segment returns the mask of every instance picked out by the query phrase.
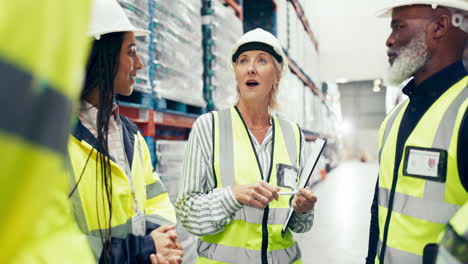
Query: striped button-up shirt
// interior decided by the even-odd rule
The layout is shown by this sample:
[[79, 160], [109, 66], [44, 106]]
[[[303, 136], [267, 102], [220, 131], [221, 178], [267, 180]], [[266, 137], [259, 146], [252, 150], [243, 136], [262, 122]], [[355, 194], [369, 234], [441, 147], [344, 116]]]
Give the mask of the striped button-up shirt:
[[[235, 198], [229, 186], [215, 188], [214, 174], [212, 168], [213, 151], [212, 144], [212, 127], [213, 121], [210, 114], [204, 114], [197, 119], [193, 126], [189, 139], [186, 151], [182, 176], [179, 183], [179, 193], [176, 205], [176, 211], [179, 219], [184, 226], [189, 232], [199, 236], [217, 233], [224, 229], [225, 225], [231, 222], [236, 212], [243, 207]], [[263, 178], [266, 179], [271, 160], [272, 136], [272, 128], [270, 127], [262, 143], [260, 145], [252, 134], [249, 135], [253, 140], [260, 164], [264, 173]], [[290, 230], [297, 233], [309, 231], [312, 226], [314, 214], [312, 209], [310, 213], [302, 214], [294, 213], [289, 224]], [[301, 157], [301, 169], [303, 168], [305, 159], [304, 150], [304, 142], [302, 142]]]
[[[112, 107], [112, 115], [110, 116], [108, 128], [108, 146], [109, 154], [115, 161], [127, 174], [130, 169], [130, 165], [128, 164], [125, 152], [120, 124], [119, 110], [118, 105], [114, 103]], [[80, 107], [79, 118], [84, 127], [97, 139], [98, 138], [97, 127], [97, 123], [98, 109], [87, 101], [83, 100]]]

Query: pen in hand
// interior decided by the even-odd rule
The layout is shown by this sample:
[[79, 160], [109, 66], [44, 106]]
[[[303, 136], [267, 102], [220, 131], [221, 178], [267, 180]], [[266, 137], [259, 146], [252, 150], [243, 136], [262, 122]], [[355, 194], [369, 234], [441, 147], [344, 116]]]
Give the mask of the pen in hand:
[[[295, 195], [299, 193], [299, 190], [297, 189], [293, 189], [295, 190], [289, 191], [278, 192], [278, 195]], [[309, 187], [304, 188], [307, 190], [310, 190]]]
[[296, 189], [297, 190], [290, 191], [278, 192], [278, 195], [295, 195], [300, 192]]

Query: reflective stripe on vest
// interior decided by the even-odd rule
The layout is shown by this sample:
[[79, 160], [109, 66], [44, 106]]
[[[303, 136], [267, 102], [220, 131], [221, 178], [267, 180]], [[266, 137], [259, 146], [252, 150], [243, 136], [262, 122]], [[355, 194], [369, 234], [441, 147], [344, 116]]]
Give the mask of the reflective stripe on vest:
[[[234, 186], [234, 156], [232, 134], [232, 120], [231, 116], [232, 112], [228, 110], [218, 111], [219, 135], [221, 144], [219, 144], [219, 151], [223, 154], [223, 158], [220, 161], [220, 174], [223, 175], [222, 181], [224, 186]], [[285, 120], [279, 118], [279, 123], [283, 134], [285, 143], [291, 164], [295, 164], [294, 166], [298, 167], [298, 142], [296, 132], [293, 130], [298, 128], [292, 126], [292, 124]]]
[[72, 110], [71, 101], [65, 96], [49, 86], [47, 82], [37, 82], [38, 87], [34, 90], [32, 86], [34, 81], [31, 74], [24, 72], [13, 66], [0, 61], [0, 76], [3, 84], [12, 85], [8, 91], [0, 97], [0, 110], [3, 114], [0, 115], [0, 131], [8, 133], [39, 146], [46, 148], [64, 155], [67, 153], [66, 144], [68, 138], [69, 128], [69, 121]]
[[[96, 209], [91, 206], [93, 203], [97, 203], [95, 194], [91, 194], [86, 186], [90, 184], [92, 186], [101, 181], [96, 181], [96, 176], [87, 174], [87, 172], [94, 174], [96, 170], [94, 168], [97, 164], [97, 150], [93, 148], [84, 141], [79, 141], [73, 137], [70, 140], [70, 152], [72, 161], [72, 165], [80, 160], [78, 156], [74, 155], [79, 145], [90, 152], [86, 153], [83, 150], [82, 154], [87, 156], [92, 151], [91, 157], [84, 172], [81, 180], [71, 198], [77, 222], [83, 232], [90, 235], [99, 237], [101, 232], [106, 232], [107, 218], [101, 216], [99, 225], [94, 211], [89, 213], [89, 210]], [[122, 238], [132, 232], [131, 222], [131, 218], [124, 217], [119, 224], [112, 226], [112, 236]], [[74, 174], [71, 178], [71, 186], [76, 186], [77, 182], [81, 175], [82, 168], [75, 165], [73, 167]], [[111, 163], [111, 170], [112, 176], [117, 178], [117, 170], [124, 174], [122, 170], [116, 166], [112, 160]], [[99, 211], [99, 215], [103, 214], [105, 209], [100, 206]], [[97, 187], [95, 188], [101, 191], [102, 188]], [[92, 217], [88, 216], [92, 213], [94, 214]], [[113, 215], [118, 213], [114, 210]]]
[[[283, 119], [279, 119], [279, 123], [281, 127], [286, 145], [286, 146], [291, 163], [292, 164], [296, 167], [299, 168], [299, 158], [297, 148], [297, 138], [295, 135], [294, 127], [287, 121]], [[300, 155], [300, 151], [299, 149], [299, 153]]]
[[146, 191], [147, 199], [151, 199], [159, 195], [167, 192], [167, 190], [161, 180], [157, 180], [157, 181], [153, 183], [146, 186]]
[[[395, 212], [416, 218], [426, 220], [431, 222], [443, 224], [447, 223], [447, 215], [451, 215], [459, 209], [459, 206], [443, 202], [444, 201], [436, 201], [430, 200], [423, 198], [400, 193], [396, 193], [394, 198], [393, 205], [393, 212]], [[388, 203], [390, 195], [390, 190], [383, 188], [379, 187], [379, 206], [383, 207], [388, 208]], [[427, 208], [431, 208], [431, 210], [427, 210]]]
[[[384, 260], [385, 264], [396, 263], [421, 263], [424, 246], [429, 243], [436, 243], [439, 234], [452, 215], [457, 211], [461, 204], [468, 200], [468, 195], [461, 185], [456, 164], [458, 133], [462, 117], [466, 110], [468, 92], [466, 88], [468, 77], [465, 78], [446, 91], [426, 112], [408, 138], [405, 144], [405, 152], [407, 146], [444, 149], [448, 151], [447, 164], [447, 177], [446, 182], [436, 182], [403, 175], [403, 159], [398, 166], [398, 176], [390, 221]], [[405, 102], [400, 105], [386, 118], [380, 131], [380, 137], [379, 208], [379, 224], [381, 241], [386, 221], [391, 187], [394, 174], [394, 161], [397, 136], [402, 117], [409, 103]], [[379, 258], [381, 248], [379, 244], [378, 256]], [[434, 123], [438, 125], [434, 130]]]
[[[97, 150], [92, 148], [86, 141], [70, 137], [69, 151], [74, 174], [71, 178], [71, 186], [75, 186], [87, 162], [86, 168], [76, 189], [71, 198], [76, 219], [81, 230], [88, 235], [88, 239], [93, 248], [95, 257], [99, 258], [102, 245], [100, 240], [101, 232], [106, 235], [108, 226], [107, 217], [108, 209], [103, 190], [100, 177], [95, 175], [99, 168], [97, 154]], [[131, 171], [134, 186], [140, 212], [145, 210], [145, 220], [157, 224], [175, 224], [175, 213], [172, 205], [166, 207], [166, 202], [169, 202], [168, 195], [163, 184], [159, 178], [153, 175], [149, 154], [144, 148], [144, 139], [136, 133], [134, 143], [134, 153]], [[123, 170], [114, 162], [110, 160], [113, 189], [113, 204], [119, 206], [113, 206], [112, 228], [112, 237], [125, 238], [133, 232], [132, 223], [132, 217], [135, 213], [135, 204], [128, 179]], [[156, 181], [151, 181], [156, 177]]]
[[[289, 231], [281, 238], [281, 230], [289, 211], [289, 196], [281, 196], [279, 201], [272, 201], [266, 210], [245, 206], [237, 211], [231, 222], [225, 226], [224, 230], [216, 234], [201, 237], [198, 248], [199, 258], [197, 263], [261, 263], [265, 256], [269, 263], [291, 263], [300, 259], [300, 251]], [[249, 135], [240, 115], [235, 108], [213, 113], [214, 121], [213, 140], [214, 150], [213, 165], [218, 187], [239, 185], [253, 183], [263, 178]], [[273, 129], [271, 171], [269, 175], [269, 184], [276, 185], [276, 164], [281, 163], [289, 165], [299, 163], [300, 145], [300, 129], [289, 122], [273, 117], [272, 129]], [[263, 242], [268, 242], [266, 251], [262, 255]], [[268, 235], [265, 241], [264, 235]]]
[[[246, 206], [237, 211], [234, 217], [235, 220], [240, 220], [251, 223], [256, 224], [262, 224], [263, 218], [263, 209], [252, 207]], [[287, 217], [289, 212], [289, 208], [269, 208], [268, 222], [269, 224], [282, 225]]]
[[91, 0], [77, 1], [47, 0], [36, 1], [21, 0], [17, 1], [0, 1], [0, 31], [2, 36], [8, 36], [0, 39], [0, 77], [2, 94], [0, 98], [0, 160], [2, 172], [0, 179], [0, 209], [2, 216], [0, 231], [2, 233], [0, 263], [95, 263], [88, 244], [75, 222], [71, 210], [71, 204], [67, 196], [68, 192], [67, 145], [73, 109], [82, 88], [81, 83], [89, 51], [87, 31], [91, 4]]
[[406, 107], [409, 102], [409, 100], [408, 100], [404, 102], [403, 102], [397, 106], [395, 108], [392, 112], [391, 110], [390, 116], [387, 122], [385, 127], [383, 136], [382, 141], [379, 148], [379, 154], [378, 152], [379, 161], [380, 163], [381, 157], [381, 151], [383, 148], [386, 142], [391, 127], [393, 127], [393, 124], [398, 114], [401, 110], [401, 108]]
[[[218, 119], [219, 133], [216, 134], [219, 138], [219, 152], [224, 156], [219, 160], [220, 174], [223, 186], [235, 186], [234, 163], [234, 153], [232, 124], [231, 111], [224, 110], [226, 111], [218, 111], [219, 118]], [[222, 183], [218, 181], [219, 185]]]
[[[261, 260], [261, 251], [228, 246], [208, 243], [198, 239], [198, 244], [197, 246], [200, 257], [219, 262], [226, 263], [258, 263], [256, 262], [252, 262], [253, 259]], [[296, 242], [294, 245], [288, 248], [279, 250], [271, 251], [267, 252], [268, 264], [285, 264], [292, 263], [300, 259], [300, 251], [299, 247]], [[203, 262], [203, 258], [199, 262]], [[292, 259], [291, 256], [295, 256]], [[219, 258], [218, 256], [223, 256]]]
[[[78, 223], [82, 231], [88, 235], [86, 237], [91, 247], [95, 259], [99, 259], [101, 255], [102, 249], [103, 247], [101, 237], [101, 232], [103, 232], [103, 237], [106, 237], [107, 230], [100, 230], [84, 231], [83, 227], [86, 228], [86, 221], [84, 218], [76, 217]], [[133, 220], [129, 219], [123, 224], [111, 227], [112, 233], [112, 237], [125, 239], [128, 235], [132, 233], [132, 221]], [[168, 220], [163, 217], [157, 216], [159, 215], [152, 215], [146, 216], [146, 220], [156, 223], [163, 224], [172, 225], [175, 223]], [[82, 209], [79, 209], [82, 213]], [[71, 200], [76, 200], [75, 198]], [[75, 214], [76, 211], [75, 206]]]
[[450, 221], [450, 223], [454, 230], [457, 234], [468, 242], [468, 201], [454, 216]]
[[[413, 263], [418, 264], [422, 263], [421, 256], [416, 254], [390, 247], [387, 246], [384, 259], [384, 263], [406, 263], [410, 264]], [[377, 250], [377, 256], [380, 255], [381, 245], [382, 247], [382, 242], [379, 238]], [[380, 262], [377, 258], [375, 263], [379, 264]]]
[[440, 264], [444, 263], [450, 263], [459, 264], [468, 263], [468, 202], [463, 206], [461, 207], [450, 221], [449, 225], [447, 225], [444, 236], [440, 244], [436, 263]]

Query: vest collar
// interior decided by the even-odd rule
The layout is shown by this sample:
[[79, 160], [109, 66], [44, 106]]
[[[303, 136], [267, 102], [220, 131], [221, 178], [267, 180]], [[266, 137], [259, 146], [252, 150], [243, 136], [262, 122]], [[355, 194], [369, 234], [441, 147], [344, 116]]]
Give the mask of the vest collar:
[[[263, 179], [264, 175], [258, 156], [257, 152], [256, 152], [254, 143], [252, 137], [253, 137], [250, 133], [243, 117], [240, 111], [237, 107], [238, 106], [234, 106], [234, 109], [243, 123], [245, 131], [250, 141], [252, 150], [255, 155], [258, 167], [261, 175], [260, 175], [262, 180]], [[271, 162], [268, 173], [266, 174], [267, 179], [265, 179], [268, 183], [270, 180], [274, 157], [275, 137], [275, 123], [270, 114], [270, 118], [272, 133], [272, 141], [271, 158]]]
[[[124, 150], [127, 156], [131, 168], [132, 166], [134, 151], [134, 146], [136, 134], [138, 133], [138, 128], [129, 120], [125, 116], [120, 115], [120, 119], [122, 124], [123, 134]], [[94, 148], [100, 153], [104, 153], [101, 147], [99, 147], [98, 141], [94, 135], [83, 125], [79, 119], [78, 119], [77, 123], [75, 127], [72, 132], [72, 136], [73, 136], [80, 141], [85, 141]], [[116, 162], [114, 158], [107, 155], [105, 156], [114, 162]]]
[[[103, 149], [99, 146], [98, 141], [92, 134], [82, 123], [79, 118], [75, 127], [72, 132], [72, 136], [73, 136], [80, 141], [84, 141], [90, 145], [100, 153], [103, 153]], [[108, 156], [106, 156], [110, 159], [115, 162], [115, 161], [112, 157]]]
[[466, 76], [467, 72], [463, 65], [462, 61], [457, 61], [431, 76], [427, 79], [423, 81], [420, 85], [416, 86], [413, 78], [403, 89], [403, 93], [411, 99], [421, 96], [426, 97], [432, 98], [433, 100], [441, 96], [448, 88], [452, 86]]

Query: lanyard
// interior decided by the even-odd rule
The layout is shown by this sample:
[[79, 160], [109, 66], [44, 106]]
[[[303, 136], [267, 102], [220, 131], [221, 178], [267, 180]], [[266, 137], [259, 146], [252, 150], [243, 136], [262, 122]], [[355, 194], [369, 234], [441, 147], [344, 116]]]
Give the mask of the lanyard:
[[[131, 188], [132, 195], [134, 199], [135, 205], [134, 204], [133, 209], [135, 212], [139, 212], [138, 199], [136, 198], [134, 185], [131, 172], [130, 167], [129, 161], [125, 150], [124, 139], [122, 124], [121, 123], [120, 118], [118, 118], [117, 123], [118, 121], [118, 125], [121, 142], [122, 146], [124, 149], [124, 155], [126, 164], [125, 168], [126, 174], [130, 184]], [[139, 144], [139, 142], [136, 143]]]

